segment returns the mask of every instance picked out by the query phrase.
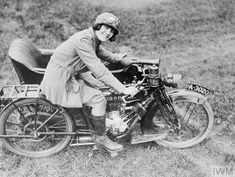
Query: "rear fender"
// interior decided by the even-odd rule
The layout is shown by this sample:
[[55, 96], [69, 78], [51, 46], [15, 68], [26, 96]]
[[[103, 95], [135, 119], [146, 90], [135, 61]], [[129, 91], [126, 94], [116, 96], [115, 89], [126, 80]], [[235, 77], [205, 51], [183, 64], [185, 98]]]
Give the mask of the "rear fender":
[[183, 89], [178, 89], [170, 91], [168, 93], [171, 98], [175, 101], [180, 100], [186, 100], [190, 101], [194, 103], [200, 104], [204, 104], [207, 100], [207, 98], [203, 95], [196, 92]]

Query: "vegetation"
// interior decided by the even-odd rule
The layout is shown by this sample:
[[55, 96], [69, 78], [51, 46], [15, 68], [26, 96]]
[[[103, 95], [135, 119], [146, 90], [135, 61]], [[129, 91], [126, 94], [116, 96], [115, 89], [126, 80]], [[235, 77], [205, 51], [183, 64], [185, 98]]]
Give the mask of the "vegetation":
[[0, 0], [0, 7], [0, 60], [2, 64], [0, 73], [1, 85], [17, 83], [17, 78], [10, 62], [7, 58], [7, 50], [12, 40], [18, 37], [23, 37], [33, 42], [40, 48], [54, 48], [75, 32], [91, 26], [99, 13], [106, 11], [112, 12], [121, 18], [122, 25], [121, 32], [116, 42], [108, 44], [106, 47], [115, 52], [122, 51], [123, 47], [131, 48], [133, 55], [140, 58], [153, 58], [160, 57], [162, 61], [162, 71], [180, 73], [184, 76], [179, 86], [183, 87], [186, 82], [190, 82], [205, 86], [212, 90], [209, 100], [214, 112], [216, 121], [213, 132], [207, 141], [193, 148], [181, 150], [170, 149], [150, 144], [131, 146], [125, 144], [125, 149], [116, 159], [111, 159], [105, 151], [100, 151], [91, 158], [87, 157], [91, 147], [69, 147], [59, 154], [47, 158], [37, 159], [22, 158], [8, 153], [0, 162], [0, 176], [119, 176], [208, 176], [211, 172], [211, 166], [235, 166], [235, 125], [235, 69], [235, 0], [156, 0], [135, 1], [127, 0], [128, 4], [118, 0], [113, 1], [109, 0], [86, 1], [80, 0], [42, 0], [38, 1], [28, 0]]

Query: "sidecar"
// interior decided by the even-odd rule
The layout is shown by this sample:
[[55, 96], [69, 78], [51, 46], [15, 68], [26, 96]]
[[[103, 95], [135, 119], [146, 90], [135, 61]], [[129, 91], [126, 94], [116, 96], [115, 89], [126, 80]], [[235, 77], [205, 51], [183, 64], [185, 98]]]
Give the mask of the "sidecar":
[[31, 43], [23, 39], [15, 39], [10, 46], [8, 53], [8, 55], [13, 65], [19, 79], [21, 85], [22, 84], [40, 84], [41, 80], [42, 80], [45, 69], [49, 61], [52, 54], [53, 54], [54, 50], [43, 49], [39, 49], [36, 47]]
[[16, 72], [20, 82], [20, 84], [12, 85], [5, 85], [1, 88], [0, 93], [0, 107], [2, 111], [5, 106], [10, 103], [18, 99], [25, 98], [32, 98], [39, 97], [40, 92], [39, 85], [43, 77], [44, 72], [48, 62], [54, 50], [43, 49], [39, 49], [29, 42], [25, 40], [21, 39], [15, 39], [11, 44], [8, 51], [8, 56], [10, 59]]

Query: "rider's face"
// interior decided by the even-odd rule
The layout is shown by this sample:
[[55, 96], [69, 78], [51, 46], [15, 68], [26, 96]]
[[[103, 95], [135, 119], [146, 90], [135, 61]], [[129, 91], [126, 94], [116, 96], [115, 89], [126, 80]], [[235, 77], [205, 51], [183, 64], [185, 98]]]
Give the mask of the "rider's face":
[[114, 32], [113, 28], [107, 25], [102, 25], [100, 29], [101, 30], [97, 30], [96, 33], [97, 36], [100, 41], [104, 42], [108, 40], [113, 36]]

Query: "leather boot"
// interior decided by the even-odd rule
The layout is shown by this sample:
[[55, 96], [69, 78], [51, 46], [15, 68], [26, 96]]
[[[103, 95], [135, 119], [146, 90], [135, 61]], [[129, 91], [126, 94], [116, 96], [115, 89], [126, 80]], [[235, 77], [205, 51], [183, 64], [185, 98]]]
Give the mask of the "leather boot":
[[94, 140], [97, 146], [102, 147], [111, 152], [123, 150], [123, 146], [109, 139], [109, 138], [106, 134], [106, 129], [105, 122], [106, 116], [93, 116], [93, 114], [90, 118], [90, 122], [92, 122], [91, 126], [92, 124], [95, 133], [94, 138]]

